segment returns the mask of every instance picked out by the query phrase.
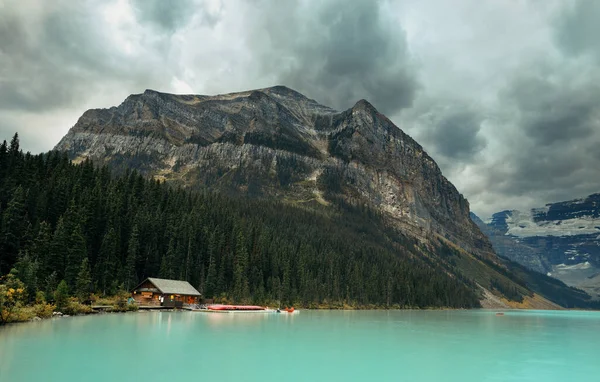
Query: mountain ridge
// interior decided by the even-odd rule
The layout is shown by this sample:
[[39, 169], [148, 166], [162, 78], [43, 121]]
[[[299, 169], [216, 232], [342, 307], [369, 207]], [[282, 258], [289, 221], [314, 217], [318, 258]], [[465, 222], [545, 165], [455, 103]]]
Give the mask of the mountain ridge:
[[526, 211], [506, 210], [493, 214], [492, 218], [485, 223], [475, 218], [473, 219], [489, 237], [498, 254], [523, 265], [532, 270], [553, 276], [571, 286], [580, 288], [595, 296], [600, 298], [600, 215], [600, 192], [583, 198], [547, 204], [543, 207]]
[[[223, 173], [242, 167], [227, 158], [237, 157], [241, 160], [263, 161], [267, 158], [276, 163], [255, 166], [253, 171], [265, 179], [270, 171], [278, 172], [277, 159], [296, 161], [299, 165], [290, 175], [295, 185], [307, 179], [323, 177], [324, 172], [340, 172], [360, 185], [351, 188], [352, 198], [375, 203], [415, 236], [422, 237], [428, 230], [452, 237], [464, 248], [493, 259], [491, 247], [473, 225], [467, 228], [476, 232], [466, 232], [459, 224], [452, 224], [457, 220], [469, 226], [468, 202], [443, 175], [433, 159], [419, 145], [366, 100], [360, 100], [350, 109], [340, 112], [318, 103], [287, 87], [277, 86], [268, 88], [213, 96], [177, 95], [148, 90], [143, 93], [129, 96], [121, 105], [107, 109], [92, 109], [84, 113], [77, 123], [57, 145], [56, 149], [68, 152], [72, 159], [79, 160], [86, 157], [106, 163], [112, 159], [121, 160], [149, 175], [170, 180], [182, 175], [180, 184], [193, 184], [196, 175], [189, 173], [204, 159], [218, 159]], [[132, 155], [162, 157], [158, 165], [148, 168], [143, 164], [136, 165], [127, 157]], [[433, 179], [434, 183], [430, 190], [424, 190], [430, 186], [425, 178]], [[203, 183], [215, 183], [218, 179], [205, 178]], [[378, 183], [374, 190], [368, 185], [374, 181]], [[415, 191], [411, 183], [421, 188]], [[401, 195], [404, 201], [395, 200]], [[242, 184], [253, 183], [247, 179]]]

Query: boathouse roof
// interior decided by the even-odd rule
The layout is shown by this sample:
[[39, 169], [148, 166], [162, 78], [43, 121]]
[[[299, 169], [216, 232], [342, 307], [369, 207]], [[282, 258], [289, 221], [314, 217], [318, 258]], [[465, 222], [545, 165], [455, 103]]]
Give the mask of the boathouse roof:
[[197, 291], [190, 283], [186, 281], [165, 279], [155, 278], [147, 278], [133, 290], [137, 290], [141, 286], [147, 281], [151, 283], [163, 294], [175, 294], [193, 296], [201, 296], [200, 292]]

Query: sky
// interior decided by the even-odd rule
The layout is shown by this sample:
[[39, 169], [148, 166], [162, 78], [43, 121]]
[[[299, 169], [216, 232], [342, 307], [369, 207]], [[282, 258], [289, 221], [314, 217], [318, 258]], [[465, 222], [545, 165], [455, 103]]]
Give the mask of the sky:
[[50, 150], [87, 109], [116, 106], [129, 95], [149, 89], [172, 93], [219, 94], [284, 84], [323, 104], [342, 110], [365, 98], [403, 130], [417, 140], [438, 163], [446, 177], [467, 197], [474, 212], [484, 218], [504, 209], [524, 209], [600, 192], [600, 38], [600, 1], [590, 0], [249, 0], [120, 0], [92, 1], [0, 0], [0, 139], [8, 139], [19, 131], [22, 149], [36, 153]]

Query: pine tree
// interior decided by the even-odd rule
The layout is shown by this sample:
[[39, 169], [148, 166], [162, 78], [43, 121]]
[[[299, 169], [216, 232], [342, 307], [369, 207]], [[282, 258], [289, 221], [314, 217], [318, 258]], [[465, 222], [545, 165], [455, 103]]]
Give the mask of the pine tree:
[[76, 294], [80, 302], [84, 303], [89, 299], [91, 291], [92, 280], [90, 267], [87, 256], [85, 257], [80, 265], [79, 270], [77, 277], [76, 284]]
[[18, 253], [21, 248], [23, 238], [28, 222], [26, 215], [25, 203], [26, 199], [23, 187], [19, 186], [15, 191], [12, 198], [2, 216], [2, 220], [0, 230], [0, 274], [7, 273], [14, 264], [17, 258]]
[[139, 241], [139, 232], [138, 227], [136, 224], [133, 228], [128, 244], [127, 256], [126, 260], [124, 281], [126, 290], [134, 287], [138, 282], [135, 268], [139, 251], [140, 244]]
[[14, 268], [18, 271], [19, 278], [24, 284], [26, 288], [27, 301], [33, 301], [35, 298], [35, 294], [38, 289], [38, 280], [37, 276], [39, 264], [36, 260], [31, 258], [31, 257], [27, 251], [20, 251], [19, 258]]
[[8, 154], [13, 157], [18, 157], [18, 156], [20, 152], [20, 146], [19, 137], [18, 133], [15, 133], [10, 142], [10, 145], [8, 150]]
[[69, 240], [69, 246], [67, 252], [67, 262], [65, 270], [65, 280], [71, 289], [75, 289], [75, 286], [82, 261], [87, 258], [87, 248], [86, 243], [81, 231], [81, 227], [77, 226], [71, 233]]
[[55, 272], [51, 272], [44, 280], [44, 291], [46, 296], [51, 300], [53, 299], [54, 295], [54, 293], [58, 285], [58, 280], [57, 273]]
[[54, 294], [54, 298], [56, 306], [58, 311], [61, 311], [67, 307], [69, 302], [68, 297], [69, 299], [69, 293], [68, 286], [65, 280], [62, 280], [59, 284]]
[[245, 301], [249, 296], [248, 269], [248, 253], [245, 245], [246, 245], [244, 236], [240, 230], [236, 240], [236, 247], [234, 263], [234, 298], [238, 301]]
[[169, 242], [168, 248], [166, 254], [162, 258], [160, 270], [160, 278], [173, 279], [174, 277], [174, 272], [175, 250], [175, 242], [173, 238]]
[[50, 273], [56, 272], [58, 279], [61, 280], [64, 278], [68, 251], [70, 244], [71, 231], [70, 230], [68, 224], [62, 216], [61, 216], [56, 227], [53, 237], [49, 257]]
[[108, 231], [104, 236], [100, 249], [97, 261], [95, 272], [99, 290], [104, 294], [108, 292], [112, 292], [114, 282], [119, 282], [115, 278], [116, 260], [117, 244], [116, 237], [116, 233], [113, 227], [110, 227]]
[[37, 259], [40, 264], [39, 276], [41, 281], [52, 272], [50, 262], [50, 257], [49, 255], [52, 250], [52, 230], [50, 225], [43, 220], [39, 225], [38, 231], [29, 251], [32, 257], [33, 258]]
[[213, 255], [211, 255], [209, 261], [209, 266], [208, 271], [205, 282], [204, 293], [207, 298], [212, 298], [215, 296], [217, 279], [217, 274], [216, 263], [215, 259]]

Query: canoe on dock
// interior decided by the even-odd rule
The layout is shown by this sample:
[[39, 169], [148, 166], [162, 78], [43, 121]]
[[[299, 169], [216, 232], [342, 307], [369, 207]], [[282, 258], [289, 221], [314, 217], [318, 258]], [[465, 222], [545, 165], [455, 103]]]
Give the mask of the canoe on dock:
[[208, 311], [209, 310], [216, 311], [264, 311], [268, 309], [266, 307], [250, 305], [231, 305], [216, 304], [207, 306]]
[[236, 305], [214, 304], [196, 308], [187, 308], [187, 309], [195, 312], [214, 313], [299, 313], [294, 308], [276, 309], [260, 306], [250, 305]]

